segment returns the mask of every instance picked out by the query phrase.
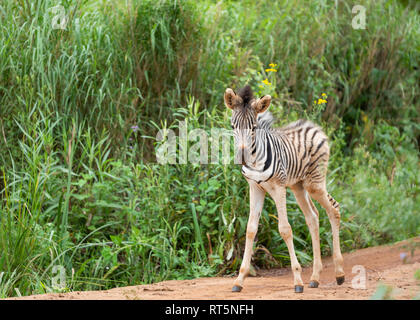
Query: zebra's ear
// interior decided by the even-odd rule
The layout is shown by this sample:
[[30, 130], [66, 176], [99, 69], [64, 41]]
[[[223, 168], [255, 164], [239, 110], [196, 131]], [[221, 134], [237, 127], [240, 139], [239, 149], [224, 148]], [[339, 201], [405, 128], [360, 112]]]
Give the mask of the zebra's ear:
[[228, 88], [227, 88], [224, 95], [224, 100], [226, 107], [227, 107], [233, 110], [233, 109], [241, 103], [242, 103], [242, 100], [240, 96], [236, 95], [234, 91], [232, 89]]
[[266, 95], [259, 99], [258, 100], [255, 105], [255, 109], [257, 113], [261, 113], [265, 112], [268, 108], [271, 102], [271, 97], [270, 95]]

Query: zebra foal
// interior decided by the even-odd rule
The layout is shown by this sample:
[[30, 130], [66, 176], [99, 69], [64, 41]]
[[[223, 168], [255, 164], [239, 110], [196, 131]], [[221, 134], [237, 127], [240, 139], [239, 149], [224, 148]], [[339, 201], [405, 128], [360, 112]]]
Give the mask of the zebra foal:
[[327, 137], [320, 127], [307, 120], [299, 120], [281, 128], [271, 128], [272, 116], [267, 110], [272, 99], [268, 95], [255, 99], [250, 86], [245, 86], [236, 93], [228, 87], [224, 95], [225, 105], [232, 110], [231, 125], [233, 129], [236, 149], [235, 162], [242, 164], [242, 173], [248, 182], [250, 193], [250, 213], [247, 226], [245, 250], [239, 274], [232, 289], [234, 293], [242, 290], [244, 280], [249, 271], [253, 242], [258, 228], [258, 224], [266, 193], [269, 193], [275, 202], [278, 213], [278, 229], [288, 248], [294, 278], [295, 292], [299, 293], [303, 292], [303, 282], [301, 276], [301, 267], [297, 259], [294, 248], [292, 230], [287, 218], [286, 205], [286, 187], [291, 188], [303, 213], [311, 235], [314, 258], [313, 267], [309, 288], [318, 288], [322, 267], [319, 234], [319, 214], [311, 199], [317, 200], [326, 211], [332, 228], [333, 240], [333, 257], [335, 268], [336, 281], [340, 286], [344, 281], [343, 259], [340, 251], [339, 234], [340, 216], [338, 203], [329, 195], [326, 189], [326, 174], [329, 155], [329, 149]]

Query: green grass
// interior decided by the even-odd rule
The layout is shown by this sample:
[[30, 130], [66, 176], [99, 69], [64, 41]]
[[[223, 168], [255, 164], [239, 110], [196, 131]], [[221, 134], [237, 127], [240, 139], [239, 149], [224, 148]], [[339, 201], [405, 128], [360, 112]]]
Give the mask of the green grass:
[[[161, 165], [156, 163], [155, 150], [160, 144], [155, 138], [159, 128], [178, 130], [180, 121], [187, 120], [188, 130], [201, 128], [210, 134], [212, 128], [229, 128], [229, 112], [223, 105], [223, 93], [227, 86], [236, 88], [249, 82], [259, 95], [270, 94], [274, 97], [271, 109], [280, 125], [305, 116], [323, 125], [330, 138], [332, 148], [328, 190], [342, 206], [342, 248], [347, 250], [395, 241], [420, 234], [419, 171], [419, 103], [420, 19], [418, 11], [394, 1], [361, 1], [367, 8], [367, 30], [351, 29], [351, 1], [339, 1], [337, 8], [333, 1], [148, 1], [61, 1], [70, 18], [66, 30], [53, 30], [51, 8], [59, 3], [51, 0], [15, 1], [0, 3], [0, 252], [0, 297], [57, 291], [100, 289], [172, 279], [182, 279], [236, 272], [239, 267], [243, 251], [248, 213], [248, 187], [237, 166], [218, 164]], [[261, 218], [253, 263], [261, 268], [289, 265], [288, 249], [278, 233], [275, 206], [271, 199], [267, 199]], [[302, 263], [311, 263], [310, 233], [292, 195], [288, 192], [288, 214], [294, 233], [297, 256]], [[330, 254], [332, 240], [329, 223], [324, 210], [320, 209], [322, 254]], [[66, 273], [65, 288], [52, 287], [55, 266], [64, 266]], [[324, 92], [328, 93], [328, 102], [324, 109], [312, 103]], [[277, 72], [264, 71], [270, 63], [276, 63]], [[272, 85], [261, 84], [266, 77]]]

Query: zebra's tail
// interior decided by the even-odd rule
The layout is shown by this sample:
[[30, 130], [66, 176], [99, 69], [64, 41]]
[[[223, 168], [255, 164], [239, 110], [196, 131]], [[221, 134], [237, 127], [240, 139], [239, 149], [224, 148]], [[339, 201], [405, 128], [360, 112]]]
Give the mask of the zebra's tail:
[[331, 204], [335, 209], [339, 210], [340, 208], [340, 206], [338, 202], [329, 194], [327, 194], [328, 199]]

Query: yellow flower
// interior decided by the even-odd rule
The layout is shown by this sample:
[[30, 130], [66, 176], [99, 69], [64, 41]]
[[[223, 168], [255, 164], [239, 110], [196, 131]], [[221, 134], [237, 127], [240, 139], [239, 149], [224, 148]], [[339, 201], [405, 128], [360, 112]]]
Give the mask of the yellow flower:
[[268, 65], [273, 68], [277, 66], [277, 64], [271, 63]]
[[277, 72], [277, 70], [273, 68], [268, 68], [270, 69], [265, 69], [266, 72]]
[[366, 114], [363, 114], [362, 118], [363, 122], [367, 122], [368, 120], [368, 118]]
[[262, 81], [265, 85], [270, 85], [272, 84], [268, 81], [267, 77], [266, 79]]
[[318, 99], [318, 103], [317, 101], [318, 105], [323, 103], [327, 103], [327, 100], [321, 99], [322, 98]]
[[324, 97], [328, 96], [324, 93], [322, 93], [322, 96]]

